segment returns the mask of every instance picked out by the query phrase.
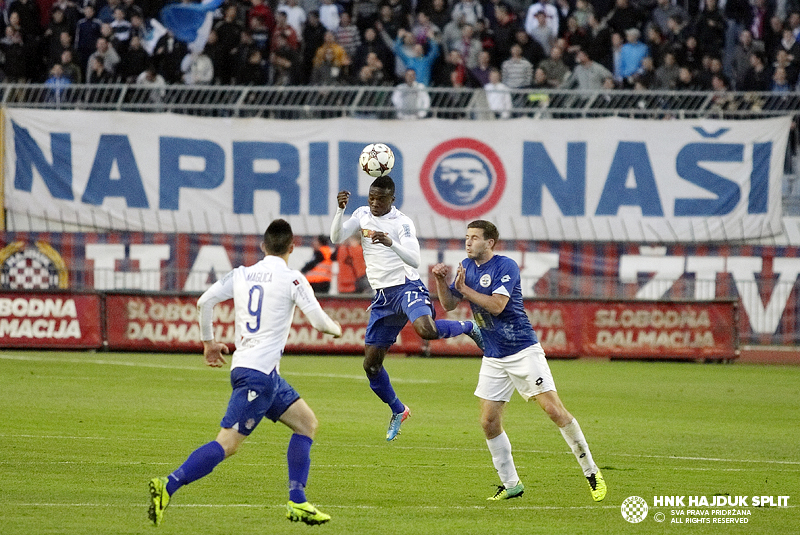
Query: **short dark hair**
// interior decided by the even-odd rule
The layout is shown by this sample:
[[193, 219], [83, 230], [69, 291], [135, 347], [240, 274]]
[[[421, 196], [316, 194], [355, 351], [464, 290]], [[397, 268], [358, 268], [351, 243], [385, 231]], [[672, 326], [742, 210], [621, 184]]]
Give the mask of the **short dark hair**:
[[393, 180], [388, 176], [383, 176], [375, 179], [372, 183], [370, 187], [373, 187], [382, 189], [386, 189], [390, 191], [393, 196], [395, 192], [395, 185]]
[[291, 225], [283, 219], [276, 219], [269, 225], [264, 234], [263, 242], [268, 255], [275, 255], [279, 256], [285, 254], [289, 249], [293, 242], [294, 237]]
[[476, 220], [471, 222], [467, 226], [467, 228], [475, 228], [483, 230], [483, 238], [487, 240], [491, 239], [495, 241], [495, 246], [499, 241], [499, 232], [496, 226], [492, 223], [488, 221], [484, 220]]

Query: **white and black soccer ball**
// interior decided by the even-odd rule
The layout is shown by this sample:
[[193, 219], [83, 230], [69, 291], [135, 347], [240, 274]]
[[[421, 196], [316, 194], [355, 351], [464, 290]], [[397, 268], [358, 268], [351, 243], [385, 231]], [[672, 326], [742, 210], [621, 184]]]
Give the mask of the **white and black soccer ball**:
[[389, 174], [394, 166], [395, 160], [393, 152], [387, 145], [380, 143], [368, 144], [362, 151], [359, 160], [360, 167], [369, 175], [376, 178]]

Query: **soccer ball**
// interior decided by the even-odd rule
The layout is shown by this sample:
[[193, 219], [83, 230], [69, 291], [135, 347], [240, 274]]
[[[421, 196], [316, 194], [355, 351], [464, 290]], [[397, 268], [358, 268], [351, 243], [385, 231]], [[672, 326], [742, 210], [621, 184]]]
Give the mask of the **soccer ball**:
[[387, 175], [392, 169], [394, 165], [395, 159], [393, 152], [387, 145], [380, 143], [368, 144], [363, 150], [359, 158], [359, 163], [362, 169], [369, 175], [376, 178]]

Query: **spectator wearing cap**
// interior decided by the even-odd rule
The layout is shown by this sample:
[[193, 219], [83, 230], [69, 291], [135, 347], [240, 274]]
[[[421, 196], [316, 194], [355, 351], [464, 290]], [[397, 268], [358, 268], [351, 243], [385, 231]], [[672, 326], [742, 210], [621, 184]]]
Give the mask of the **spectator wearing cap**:
[[649, 47], [640, 41], [640, 31], [636, 28], [630, 28], [625, 31], [625, 36], [626, 42], [622, 46], [620, 50], [620, 75], [625, 84], [632, 85], [633, 81], [632, 78], [641, 68], [643, 58], [649, 57]]
[[530, 26], [526, 24], [526, 33], [528, 33], [532, 39], [539, 43], [543, 50], [545, 55], [549, 57], [550, 51], [556, 40], [556, 35], [553, 31], [551, 26], [547, 22], [545, 11], [538, 11], [535, 16], [535, 20], [534, 24]]

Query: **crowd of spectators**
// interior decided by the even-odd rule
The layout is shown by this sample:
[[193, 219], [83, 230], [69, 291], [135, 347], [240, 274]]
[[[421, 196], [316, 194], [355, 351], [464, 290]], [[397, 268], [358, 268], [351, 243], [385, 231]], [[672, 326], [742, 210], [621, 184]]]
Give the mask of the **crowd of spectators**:
[[[164, 3], [158, 0], [12, 0], [4, 5], [0, 61], [3, 81], [46, 83], [57, 96], [71, 83], [93, 83], [285, 85], [351, 85], [427, 87], [485, 87], [490, 101], [505, 101], [504, 88], [626, 88], [680, 90], [796, 91], [800, 66], [800, 0], [535, 0], [365, 0], [228, 0], [218, 11], [204, 50], [193, 54], [169, 32], [148, 48], [147, 21], [157, 16]], [[396, 106], [403, 107], [411, 97], [400, 94]]]

